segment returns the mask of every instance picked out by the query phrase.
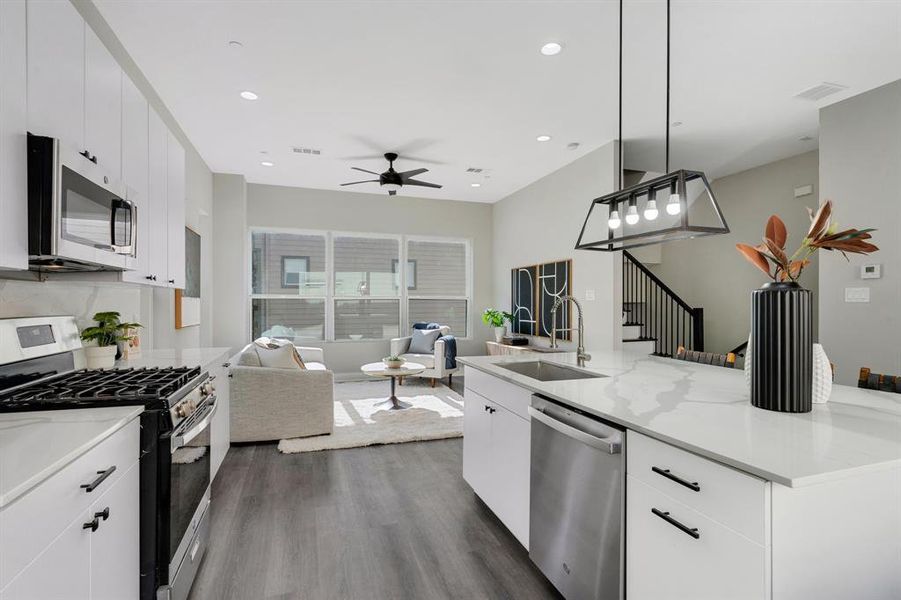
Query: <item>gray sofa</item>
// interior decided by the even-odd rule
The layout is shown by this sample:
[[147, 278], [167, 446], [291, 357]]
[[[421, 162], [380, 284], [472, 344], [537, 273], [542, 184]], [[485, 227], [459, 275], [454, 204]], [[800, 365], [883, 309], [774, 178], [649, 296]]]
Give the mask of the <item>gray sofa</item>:
[[334, 411], [333, 374], [325, 365], [322, 348], [297, 347], [306, 366], [305, 370], [262, 367], [254, 344], [249, 344], [236, 356], [230, 371], [230, 422], [232, 442], [245, 442], [266, 441], [319, 435], [332, 433], [334, 426]]

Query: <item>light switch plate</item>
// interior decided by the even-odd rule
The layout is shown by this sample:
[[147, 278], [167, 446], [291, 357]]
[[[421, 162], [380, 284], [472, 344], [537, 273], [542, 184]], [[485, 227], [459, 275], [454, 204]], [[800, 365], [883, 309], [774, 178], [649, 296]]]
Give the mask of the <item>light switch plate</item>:
[[595, 299], [595, 290], [593, 289], [587, 289], [585, 293], [585, 297], [586, 301], [594, 301]]
[[845, 288], [845, 302], [850, 303], [868, 303], [870, 300], [870, 288], [866, 287], [860, 287], [856, 288]]
[[798, 198], [809, 195], [813, 193], [813, 185], [806, 185], [794, 188], [794, 197]]

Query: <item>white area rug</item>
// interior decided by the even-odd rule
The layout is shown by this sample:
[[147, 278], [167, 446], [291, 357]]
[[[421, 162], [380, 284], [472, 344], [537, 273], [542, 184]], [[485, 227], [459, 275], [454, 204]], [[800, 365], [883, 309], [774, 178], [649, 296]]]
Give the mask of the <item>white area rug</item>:
[[388, 405], [374, 406], [379, 402], [386, 400], [390, 394], [390, 383], [387, 379], [361, 382], [335, 383], [335, 431], [329, 435], [300, 438], [284, 439], [279, 442], [278, 450], [283, 453], [295, 453], [334, 449], [461, 437], [463, 433], [463, 397], [440, 383], [432, 389], [428, 384], [415, 379], [405, 381], [404, 386], [397, 386], [396, 395], [400, 400], [411, 403], [412, 407], [402, 410], [387, 410]]

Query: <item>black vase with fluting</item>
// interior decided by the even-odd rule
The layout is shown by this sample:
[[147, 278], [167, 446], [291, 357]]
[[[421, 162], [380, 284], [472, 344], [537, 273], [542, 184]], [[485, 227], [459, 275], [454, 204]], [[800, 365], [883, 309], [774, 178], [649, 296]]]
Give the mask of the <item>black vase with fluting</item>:
[[750, 351], [751, 355], [751, 402], [756, 407], [772, 411], [796, 413], [812, 411], [812, 293], [794, 282], [771, 282], [752, 292], [752, 321]]

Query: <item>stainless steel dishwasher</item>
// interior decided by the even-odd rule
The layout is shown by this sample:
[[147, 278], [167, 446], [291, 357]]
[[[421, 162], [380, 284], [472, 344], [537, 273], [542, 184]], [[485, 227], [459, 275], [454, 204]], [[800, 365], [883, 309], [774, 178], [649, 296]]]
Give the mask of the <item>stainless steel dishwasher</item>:
[[567, 600], [603, 600], [623, 598], [624, 566], [624, 491], [625, 487], [624, 430], [603, 420], [563, 406], [540, 396], [533, 394], [529, 411], [531, 416], [530, 557]]

